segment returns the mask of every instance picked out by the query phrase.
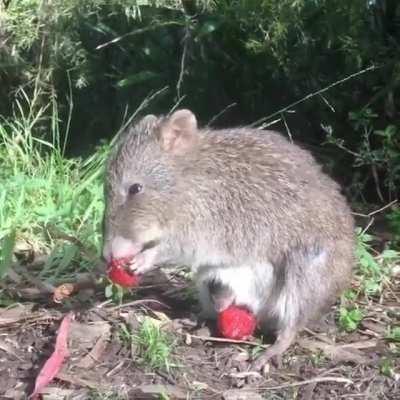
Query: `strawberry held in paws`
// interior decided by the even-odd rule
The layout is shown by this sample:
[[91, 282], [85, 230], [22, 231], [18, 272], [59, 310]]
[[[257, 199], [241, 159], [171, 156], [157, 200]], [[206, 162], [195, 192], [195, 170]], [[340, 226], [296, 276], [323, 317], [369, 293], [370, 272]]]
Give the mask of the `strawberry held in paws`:
[[140, 280], [139, 276], [131, 272], [127, 271], [125, 267], [132, 260], [129, 258], [121, 258], [119, 259], [114, 259], [108, 264], [108, 268], [107, 272], [108, 276], [112, 282], [124, 287], [133, 287], [138, 285]]
[[251, 312], [244, 308], [239, 306], [232, 305], [227, 308], [218, 314], [217, 323], [217, 327], [219, 332], [222, 336], [226, 338], [239, 340], [243, 340], [250, 336], [252, 336], [256, 328], [257, 322], [255, 316]]

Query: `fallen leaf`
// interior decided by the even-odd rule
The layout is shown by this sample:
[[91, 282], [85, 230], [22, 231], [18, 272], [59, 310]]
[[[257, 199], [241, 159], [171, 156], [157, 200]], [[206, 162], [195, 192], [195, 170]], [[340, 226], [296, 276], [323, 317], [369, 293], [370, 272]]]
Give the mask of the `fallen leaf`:
[[74, 284], [72, 283], [65, 283], [55, 288], [53, 294], [53, 301], [57, 303], [61, 303], [64, 299], [70, 297], [72, 293], [76, 290]]
[[187, 394], [178, 387], [173, 385], [165, 385], [149, 384], [147, 385], [142, 385], [138, 386], [135, 390], [135, 396], [147, 396], [146, 399], [159, 399], [161, 395], [165, 395], [174, 399], [179, 400], [187, 400]]
[[16, 323], [27, 318], [28, 317], [32, 316], [33, 304], [18, 304], [17, 306], [11, 307], [0, 311], [0, 326], [5, 326], [11, 324]]
[[11, 344], [5, 342], [7, 341], [0, 339], [0, 349], [8, 354], [10, 354], [21, 361], [23, 361], [23, 359], [18, 356], [15, 349]]
[[360, 364], [368, 363], [369, 358], [356, 348], [356, 346], [351, 347], [351, 344], [347, 345], [332, 345], [321, 341], [306, 339], [300, 339], [297, 341], [300, 346], [313, 352], [320, 350], [322, 350], [326, 356], [335, 361], [340, 362], [352, 362]]
[[248, 391], [240, 389], [230, 389], [232, 390], [225, 391], [222, 396], [224, 400], [263, 400], [263, 396], [260, 394], [256, 392], [252, 391]]
[[74, 349], [77, 353], [83, 352], [86, 353], [90, 349], [92, 349], [96, 342], [101, 336], [105, 334], [109, 335], [111, 329], [110, 324], [106, 321], [90, 322], [90, 323], [74, 321], [71, 324], [70, 342]]
[[81, 368], [87, 368], [85, 369], [92, 367], [95, 363], [99, 363], [100, 359], [102, 355], [106, 349], [108, 342], [109, 336], [109, 332], [106, 332], [99, 338], [94, 346], [90, 352], [79, 362], [77, 366]]
[[57, 336], [54, 350], [52, 354], [45, 363], [36, 379], [34, 391], [29, 397], [31, 399], [36, 399], [41, 391], [43, 389], [48, 385], [59, 372], [66, 357], [69, 357], [68, 346], [68, 337], [70, 325], [73, 318], [73, 313], [68, 313], [63, 319], [60, 325]]
[[86, 387], [94, 390], [94, 389], [98, 390], [103, 388], [101, 383], [97, 381], [79, 377], [79, 376], [74, 375], [60, 372], [57, 377], [61, 380], [68, 383], [78, 386]]

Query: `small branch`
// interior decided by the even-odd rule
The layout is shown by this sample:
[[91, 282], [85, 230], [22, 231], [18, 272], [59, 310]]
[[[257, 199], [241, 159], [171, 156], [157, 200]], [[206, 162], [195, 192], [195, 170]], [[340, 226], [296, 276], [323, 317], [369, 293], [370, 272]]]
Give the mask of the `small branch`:
[[183, 82], [185, 71], [186, 60], [187, 58], [188, 45], [190, 37], [190, 29], [188, 23], [185, 29], [185, 34], [183, 40], [183, 49], [180, 66], [180, 71], [179, 76], [176, 87], [178, 101], [178, 103], [181, 98], [181, 90]]
[[377, 193], [379, 198], [383, 203], [385, 200], [382, 194], [380, 187], [379, 179], [376, 167], [375, 165], [371, 165], [371, 169]]
[[352, 213], [353, 215], [365, 218], [370, 218], [376, 214], [377, 214], [392, 206], [398, 202], [398, 199], [396, 199], [386, 205], [374, 211], [373, 211], [368, 214], [356, 213], [354, 212]]
[[159, 95], [168, 90], [168, 86], [164, 86], [163, 88], [150, 95], [147, 96], [142, 102], [136, 110], [129, 118], [125, 123], [123, 123], [118, 131], [111, 141], [110, 145], [114, 145], [115, 143], [118, 139], [120, 135], [138, 114], [149, 105], [151, 101], [152, 101]]
[[290, 129], [288, 125], [285, 117], [283, 113], [282, 112], [281, 116], [285, 126], [287, 133], [289, 137], [291, 143], [292, 142], [293, 144], [293, 140]]
[[169, 22], [163, 23], [155, 25], [152, 25], [148, 27], [135, 30], [122, 35], [109, 41], [99, 45], [95, 48], [95, 50], [99, 50], [108, 46], [119, 42], [125, 38], [131, 36], [137, 35], [154, 30], [161, 27], [177, 25], [180, 26], [181, 24], [175, 21], [171, 21]]
[[318, 377], [311, 379], [293, 383], [276, 386], [268, 387], [265, 386], [258, 389], [267, 390], [276, 390], [293, 387], [301, 386], [316, 383], [330, 382], [334, 382], [348, 384], [352, 384], [354, 383], [350, 379], [338, 377]]
[[309, 94], [304, 97], [277, 111], [250, 124], [249, 127], [257, 125], [264, 122], [269, 119], [281, 114], [285, 112], [291, 108], [311, 98], [321, 94], [336, 86], [341, 84], [355, 77], [363, 74], [372, 70], [380, 68], [372, 64], [372, 66], [352, 74], [323, 88]]
[[221, 111], [213, 117], [211, 119], [206, 126], [208, 127], [212, 125], [216, 120], [228, 110], [233, 107], [237, 105], [237, 103], [235, 102], [233, 103], [232, 103], [227, 106]]
[[130, 302], [112, 307], [109, 308], [109, 310], [114, 311], [123, 308], [128, 307], [135, 306], [147, 303], [155, 303], [163, 306], [170, 309], [171, 308], [167, 305], [157, 300], [153, 299], [141, 299], [143, 300], [138, 300]]
[[[209, 336], [195, 335], [189, 334], [191, 338], [199, 339], [200, 340], [205, 341], [218, 342], [225, 343], [244, 344], [261, 347], [262, 348], [266, 349], [270, 347], [270, 345], [265, 345], [254, 342], [242, 340], [228, 339]], [[187, 335], [187, 333], [184, 334]]]
[[362, 234], [366, 234], [364, 233], [367, 232], [370, 227], [371, 227], [375, 220], [374, 217], [372, 217], [365, 228], [363, 229]]

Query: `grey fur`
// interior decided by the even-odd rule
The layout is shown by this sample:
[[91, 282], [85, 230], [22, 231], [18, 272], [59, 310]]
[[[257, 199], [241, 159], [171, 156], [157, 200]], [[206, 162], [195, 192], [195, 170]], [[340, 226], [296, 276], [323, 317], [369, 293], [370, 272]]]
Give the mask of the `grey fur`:
[[[355, 248], [354, 227], [350, 209], [337, 184], [323, 172], [309, 152], [290, 142], [278, 132], [243, 128], [216, 130], [189, 129], [186, 125], [181, 130], [189, 130], [187, 137], [197, 139], [181, 153], [176, 154], [163, 148], [161, 139], [163, 132], [168, 131], [171, 118], [149, 116], [130, 128], [109, 161], [106, 181], [105, 246], [118, 235], [136, 242], [149, 241], [159, 242], [156, 263], [176, 263], [189, 264], [197, 271], [246, 266], [254, 270], [272, 265], [272, 279], [266, 278], [268, 282], [255, 282], [255, 296], [261, 298], [263, 306], [259, 312], [259, 318], [268, 324], [274, 319], [278, 335], [277, 343], [265, 356], [264, 360], [284, 351], [293, 340], [296, 332], [312, 318], [317, 317], [331, 304], [350, 283]], [[145, 190], [131, 199], [127, 194], [129, 184], [141, 183]], [[253, 279], [250, 271], [248, 279]]]

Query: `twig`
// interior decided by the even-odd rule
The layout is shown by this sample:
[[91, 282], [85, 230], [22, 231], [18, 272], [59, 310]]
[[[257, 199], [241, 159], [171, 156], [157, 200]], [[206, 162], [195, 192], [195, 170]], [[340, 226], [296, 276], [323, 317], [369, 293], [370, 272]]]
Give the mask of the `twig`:
[[362, 234], [362, 235], [366, 233], [364, 232], [367, 232], [370, 227], [374, 222], [375, 221], [374, 217], [372, 217], [365, 228], [363, 229]]
[[380, 200], [383, 202], [385, 201], [381, 191], [380, 186], [378, 174], [375, 165], [371, 165], [371, 169], [373, 178], [374, 180], [376, 191]]
[[184, 99], [185, 99], [186, 95], [184, 95], [178, 99], [169, 111], [167, 115], [170, 116], [178, 107]]
[[176, 87], [178, 102], [181, 98], [181, 89], [183, 82], [185, 71], [185, 66], [187, 57], [188, 45], [190, 37], [190, 33], [189, 22], [187, 22], [185, 29], [185, 34], [183, 38], [183, 49], [180, 66], [180, 71]]
[[293, 140], [290, 129], [287, 123], [286, 118], [285, 118], [283, 113], [282, 112], [281, 116], [285, 126], [287, 133], [289, 137], [291, 143], [292, 142], [293, 144]]
[[257, 128], [259, 129], [263, 129], [268, 128], [268, 127], [273, 125], [281, 121], [281, 118], [278, 118], [270, 122], [266, 123], [264, 123]]
[[350, 75], [323, 88], [311, 93], [283, 108], [271, 114], [256, 121], [249, 125], [251, 127], [260, 124], [273, 117], [281, 114], [293, 107], [309, 99], [327, 91], [332, 88], [349, 80], [355, 77], [363, 74], [372, 70], [380, 68], [374, 65], [373, 65], [369, 67], [357, 72]]
[[388, 208], [389, 208], [398, 202], [398, 199], [395, 199], [386, 205], [378, 209], [367, 214], [357, 213], [354, 212], [352, 213], [353, 215], [365, 218], [369, 218], [375, 215], [376, 214], [381, 212]]
[[172, 21], [168, 22], [162, 23], [155, 25], [151, 25], [148, 27], [135, 30], [122, 35], [109, 41], [99, 45], [95, 48], [95, 50], [99, 50], [108, 46], [112, 44], [114, 44], [120, 41], [129, 36], [132, 36], [141, 34], [150, 31], [154, 30], [161, 27], [176, 25], [180, 26], [181, 24], [175, 21]]
[[146, 108], [153, 99], [164, 92], [168, 89], [168, 86], [164, 86], [163, 88], [157, 91], [151, 95], [146, 96], [146, 97], [135, 111], [129, 118], [126, 122], [122, 124], [120, 128], [114, 137], [111, 141], [111, 145], [115, 144], [121, 134], [132, 121], [142, 110]]
[[315, 332], [308, 328], [306, 328], [303, 330], [312, 336], [315, 337], [321, 341], [331, 345], [334, 345], [334, 342], [330, 339], [326, 337], [321, 334], [319, 334]]
[[334, 113], [336, 112], [334, 108], [322, 94], [319, 95], [330, 110]]
[[311, 379], [293, 383], [276, 386], [268, 387], [261, 387], [257, 389], [268, 390], [275, 390], [293, 387], [301, 386], [314, 383], [331, 382], [343, 383], [348, 384], [353, 384], [353, 381], [349, 379], [345, 378], [337, 377], [324, 377], [320, 376], [322, 377], [318, 377]]
[[112, 307], [111, 307], [108, 309], [112, 311], [127, 307], [139, 305], [147, 303], [156, 303], [170, 309], [171, 308], [167, 305], [157, 300], [153, 299], [141, 299], [143, 300], [138, 300], [122, 304]]
[[[188, 334], [191, 336], [190, 337], [204, 341], [220, 342], [225, 343], [246, 344], [254, 346], [257, 346], [265, 349], [271, 346], [269, 345], [264, 345], [254, 342], [242, 340], [229, 339], [223, 338], [214, 337], [210, 336], [196, 335]], [[184, 334], [187, 335], [187, 333]]]
[[68, 89], [68, 93], [67, 97], [68, 101], [68, 112], [65, 131], [64, 137], [64, 141], [62, 149], [62, 155], [65, 156], [65, 153], [69, 137], [70, 130], [71, 126], [72, 114], [74, 106], [72, 87], [71, 79], [69, 70], [67, 70]]
[[221, 111], [213, 117], [211, 119], [206, 126], [207, 127], [211, 126], [212, 124], [213, 123], [222, 115], [229, 109], [237, 105], [237, 103], [235, 102], [233, 103], [232, 103], [227, 106]]

